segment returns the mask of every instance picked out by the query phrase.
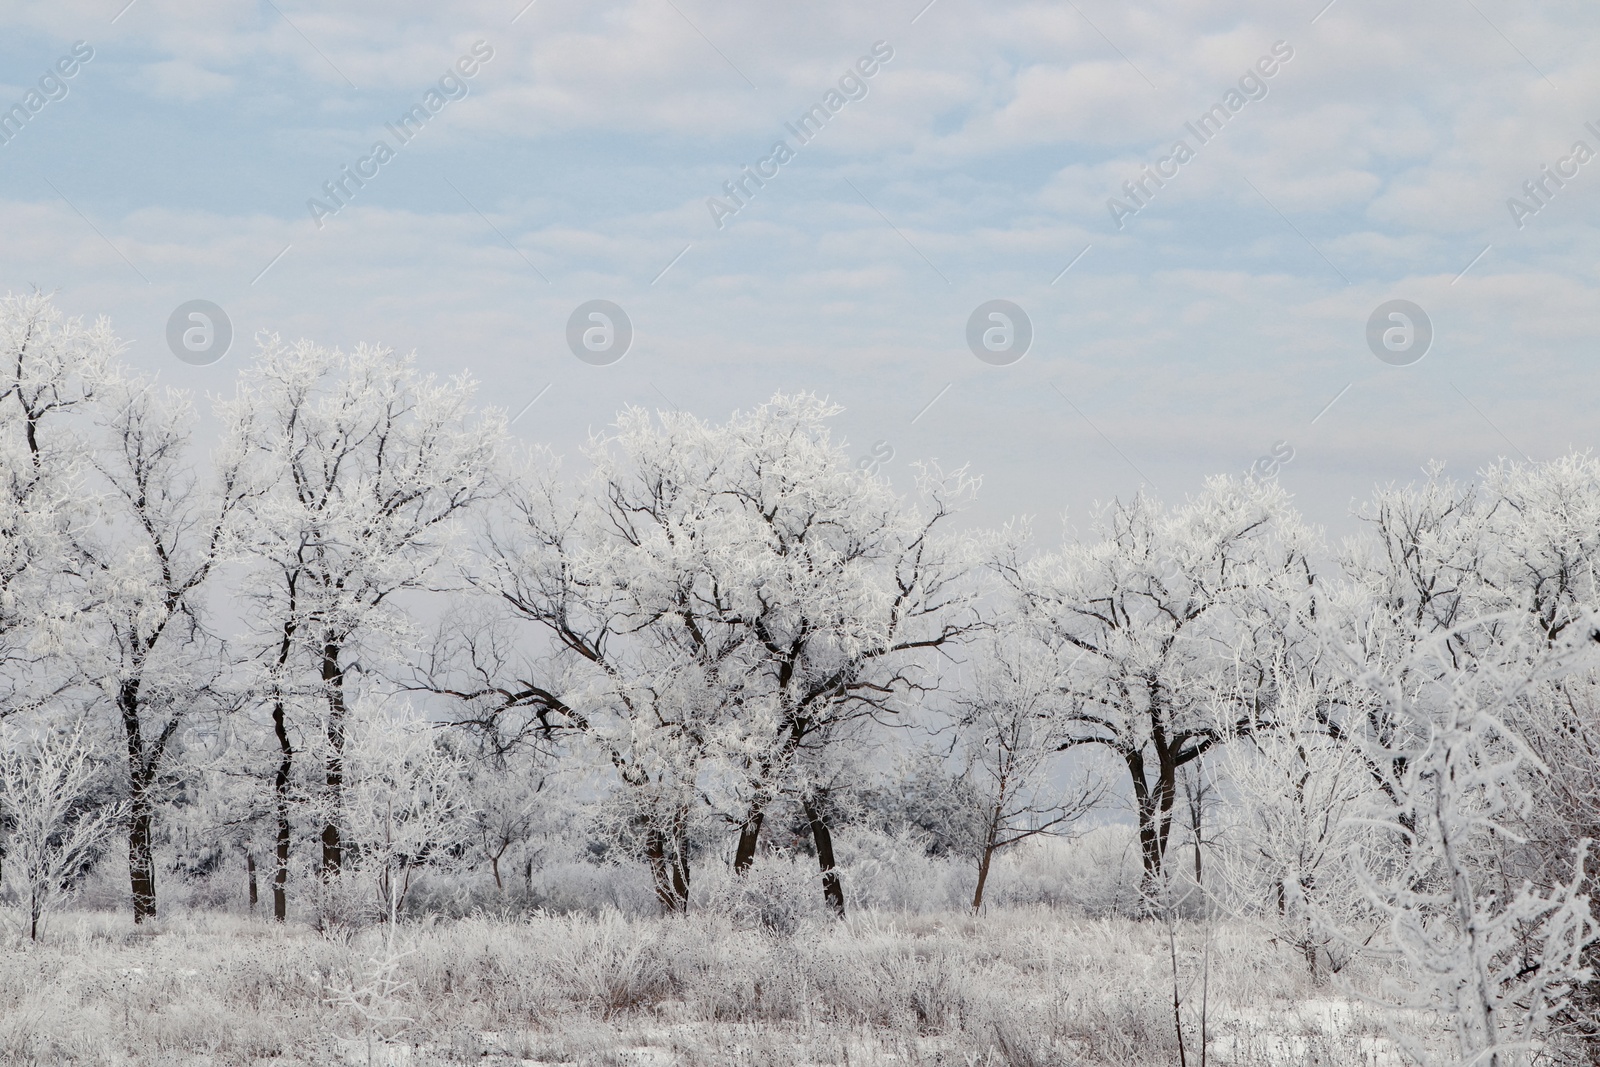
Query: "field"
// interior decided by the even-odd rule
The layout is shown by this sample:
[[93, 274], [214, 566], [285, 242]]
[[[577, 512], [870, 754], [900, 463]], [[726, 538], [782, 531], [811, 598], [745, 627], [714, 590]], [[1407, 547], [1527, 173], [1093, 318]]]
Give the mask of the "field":
[[[0, 1061], [9, 1064], [330, 1064], [1019, 1065], [1284, 1064], [1365, 1065], [1398, 1062], [1378, 1016], [1352, 1002], [1348, 974], [1319, 989], [1295, 955], [1244, 925], [1081, 917], [1063, 908], [1009, 907], [982, 916], [863, 913], [842, 922], [808, 917], [787, 929], [735, 928], [718, 916], [630, 917], [617, 912], [403, 922], [390, 939], [383, 926], [325, 931], [234, 915], [195, 913], [137, 928], [121, 915], [64, 912], [39, 945], [11, 937], [0, 957]], [[1173, 1015], [1173, 957], [1184, 1026], [1182, 1060]]]

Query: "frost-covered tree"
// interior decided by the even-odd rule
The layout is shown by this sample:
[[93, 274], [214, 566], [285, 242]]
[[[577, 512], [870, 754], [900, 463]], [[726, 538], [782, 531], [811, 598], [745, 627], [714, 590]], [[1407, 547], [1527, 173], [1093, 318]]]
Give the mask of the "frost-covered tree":
[[843, 897], [834, 863], [826, 792], [844, 746], [858, 744], [872, 718], [893, 714], [900, 700], [937, 680], [924, 661], [975, 627], [969, 543], [943, 532], [974, 484], [963, 474], [924, 473], [914, 502], [857, 469], [826, 427], [838, 408], [805, 394], [780, 397], [716, 426], [685, 414], [622, 413], [614, 432], [593, 439], [585, 454], [589, 469], [577, 483], [565, 483], [549, 456], [537, 452], [508, 480], [506, 512], [486, 531], [477, 582], [515, 619], [533, 623], [547, 643], [545, 659], [518, 658], [504, 639], [487, 633], [457, 641], [457, 678], [430, 683], [473, 701], [477, 720], [511, 732], [574, 730], [615, 768], [632, 803], [664, 906], [680, 908], [687, 894], [686, 836], [698, 792], [738, 828], [735, 869], [751, 864], [768, 807], [781, 795], [799, 803], [814, 834], [826, 897], [841, 912]]
[[535, 764], [526, 752], [479, 751], [460, 753], [463, 770], [463, 788], [472, 835], [479, 857], [489, 865], [496, 891], [503, 894], [506, 890], [504, 866], [527, 852], [529, 843], [543, 827], [549, 797], [543, 793], [548, 782], [547, 767]]
[[[1522, 620], [1521, 630], [1533, 655], [1594, 644], [1594, 614], [1600, 611], [1600, 459], [1583, 452], [1531, 465], [1505, 460], [1483, 471], [1483, 490], [1495, 503], [1491, 525], [1495, 548], [1492, 581], [1503, 590], [1506, 607]], [[1513, 875], [1547, 886], [1560, 882], [1573, 865], [1576, 841], [1600, 841], [1600, 665], [1592, 655], [1556, 677], [1541, 680], [1504, 714], [1547, 769], [1520, 830], [1527, 843], [1505, 862]], [[1575, 995], [1564, 1024], [1600, 1048], [1600, 977], [1591, 977]], [[1584, 887], [1594, 905], [1597, 884], [1591, 863]], [[1592, 945], [1586, 958], [1592, 970], [1600, 971], [1600, 947]]]
[[[1443, 635], [1455, 669], [1483, 660], [1500, 665], [1508, 649], [1518, 648], [1528, 669], [1558, 648], [1588, 642], [1587, 618], [1600, 604], [1595, 572], [1600, 553], [1600, 466], [1592, 455], [1574, 454], [1539, 463], [1501, 461], [1483, 470], [1476, 484], [1450, 482], [1435, 465], [1423, 484], [1379, 489], [1360, 512], [1367, 529], [1347, 544], [1342, 562], [1355, 588], [1371, 602], [1364, 611], [1345, 612], [1344, 639], [1357, 645], [1368, 669], [1384, 669], [1398, 683], [1434, 661], [1411, 654], [1419, 642]], [[1600, 673], [1589, 663], [1534, 679], [1499, 713], [1548, 768], [1519, 829], [1527, 843], [1503, 852], [1504, 875], [1549, 887], [1561, 882], [1572, 867], [1577, 840], [1600, 837], [1600, 729], [1596, 713]], [[1396, 767], [1374, 767], [1375, 779], [1385, 788], [1402, 773], [1411, 743], [1401, 735], [1414, 725], [1368, 691], [1352, 686], [1346, 700], [1329, 707], [1328, 731], [1335, 737], [1390, 736], [1376, 758], [1397, 760]], [[1580, 996], [1586, 1008], [1573, 1012], [1574, 1022], [1600, 1041], [1600, 1026], [1584, 1021], [1600, 1009], [1600, 982], [1592, 980]], [[1439, 675], [1423, 673], [1411, 685], [1431, 684]]]
[[1064, 747], [1097, 746], [1109, 749], [1126, 768], [1134, 802], [1144, 875], [1152, 884], [1161, 874], [1170, 836], [1181, 769], [1237, 734], [1269, 726], [1274, 713], [1271, 664], [1300, 631], [1313, 599], [1316, 534], [1303, 524], [1277, 484], [1217, 478], [1194, 498], [1168, 510], [1143, 493], [1100, 510], [1094, 539], [1070, 541], [1059, 551], [1024, 560], [1015, 544], [998, 561], [999, 568], [1058, 660], [1055, 701]]
[[86, 327], [80, 319], [65, 317], [48, 297], [7, 295], [0, 299], [0, 717], [41, 704], [77, 679], [65, 661], [77, 623], [70, 605], [77, 599], [67, 577], [74, 559], [73, 535], [92, 521], [92, 497], [86, 486], [90, 434], [81, 417], [106, 379], [119, 346], [106, 319]]
[[122, 803], [93, 804], [102, 764], [81, 720], [65, 731], [37, 729], [30, 733], [0, 724], [0, 831], [3, 835], [4, 874], [24, 906], [30, 939], [37, 940], [40, 921], [64, 896], [99, 855], [125, 813]]
[[287, 345], [272, 336], [243, 376], [237, 397], [224, 407], [231, 447], [250, 457], [246, 534], [239, 548], [247, 573], [243, 595], [250, 607], [278, 757], [274, 778], [277, 813], [277, 868], [274, 879], [274, 915], [284, 918], [296, 749], [308, 746], [292, 713], [317, 709], [321, 734], [323, 823], [321, 870], [333, 874], [343, 863], [341, 820], [349, 675], [358, 660], [371, 669], [386, 654], [403, 647], [414, 627], [401, 599], [407, 591], [425, 588], [447, 553], [456, 519], [485, 499], [504, 420], [473, 413], [474, 383], [463, 376], [440, 383], [388, 349], [362, 345], [347, 353], [303, 341]]
[[1318, 719], [1317, 710], [1327, 698], [1321, 678], [1297, 676], [1282, 664], [1275, 669], [1278, 705], [1272, 730], [1253, 730], [1247, 740], [1227, 747], [1219, 764], [1224, 802], [1216, 835], [1217, 861], [1213, 866], [1225, 892], [1213, 892], [1249, 920], [1303, 955], [1314, 981], [1322, 982], [1329, 968], [1341, 967], [1349, 953], [1348, 934], [1372, 916], [1348, 859], [1363, 831], [1352, 819], [1376, 787], [1361, 753], [1354, 746], [1331, 739]]
[[[1369, 597], [1371, 618], [1403, 627], [1404, 635], [1415, 637], [1444, 632], [1483, 637], [1487, 631], [1455, 631], [1460, 624], [1499, 609], [1492, 582], [1495, 547], [1491, 526], [1493, 503], [1475, 485], [1458, 483], [1444, 476], [1442, 465], [1432, 464], [1422, 484], [1380, 487], [1355, 513], [1364, 526], [1360, 534], [1345, 541], [1340, 561], [1344, 574]], [[1401, 659], [1407, 653], [1402, 648], [1390, 654]]]
[[175, 390], [156, 391], [153, 381], [112, 370], [100, 384], [95, 406], [101, 433], [92, 460], [98, 476], [98, 523], [75, 536], [71, 559], [80, 597], [74, 616], [73, 660], [79, 675], [95, 689], [110, 708], [121, 743], [129, 808], [128, 851], [134, 919], [141, 922], [157, 913], [152, 834], [159, 780], [166, 771], [185, 720], [207, 704], [220, 705], [228, 681], [227, 650], [203, 627], [206, 588], [219, 563], [230, 524], [246, 496], [237, 441], [218, 455], [214, 472], [197, 461], [192, 443], [195, 414], [188, 396]]
[[972, 648], [971, 677], [955, 696], [957, 744], [976, 817], [977, 840], [972, 843], [978, 872], [971, 907], [975, 913], [982, 909], [986, 884], [995, 856], [1004, 849], [1039, 835], [1062, 835], [1102, 798], [1103, 787], [1086, 774], [1081, 784], [1064, 788], [1051, 778], [1066, 742], [1066, 718], [1056, 712], [1056, 657], [1021, 624], [1003, 626]]
[[349, 782], [344, 800], [345, 836], [350, 873], [369, 881], [381, 910], [391, 924], [405, 903], [416, 875], [426, 869], [457, 865], [472, 832], [461, 759], [438, 742], [433, 726], [405, 707], [384, 708], [362, 700], [347, 736]]

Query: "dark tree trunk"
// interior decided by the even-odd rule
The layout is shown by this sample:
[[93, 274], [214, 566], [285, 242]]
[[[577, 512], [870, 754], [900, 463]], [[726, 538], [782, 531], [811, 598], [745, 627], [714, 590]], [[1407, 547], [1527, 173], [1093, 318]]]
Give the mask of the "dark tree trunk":
[[249, 908], [252, 914], [257, 910], [258, 898], [257, 868], [253, 852], [246, 851], [248, 886], [248, 896]]
[[689, 904], [690, 875], [688, 830], [689, 814], [685, 808], [674, 812], [669, 839], [671, 847], [668, 858], [674, 893], [681, 904], [681, 910], [686, 912]]
[[972, 912], [977, 915], [981, 910], [987, 877], [990, 871], [993, 857], [998, 848], [997, 843], [1003, 818], [1003, 804], [996, 806], [991, 813], [989, 826], [986, 835], [979, 863], [977, 882], [972, 903]]
[[275, 701], [273, 711], [273, 725], [279, 748], [280, 757], [274, 780], [274, 795], [276, 822], [276, 864], [273, 876], [273, 907], [274, 919], [281, 922], [287, 918], [286, 888], [291, 840], [290, 799], [289, 792], [292, 768], [293, 752], [286, 728], [284, 703], [281, 698]]
[[342, 814], [342, 792], [344, 777], [343, 752], [345, 739], [346, 713], [344, 687], [344, 672], [339, 662], [340, 646], [330, 641], [323, 648], [321, 674], [328, 702], [327, 739], [329, 747], [326, 759], [325, 777], [328, 808], [327, 819], [322, 832], [322, 876], [326, 878], [341, 869], [343, 853], [340, 826]]
[[1131, 783], [1134, 795], [1143, 877], [1146, 883], [1152, 882], [1160, 871], [1162, 858], [1156, 826], [1156, 803], [1145, 776], [1143, 754], [1137, 751], [1125, 751], [1123, 755], [1130, 774]]
[[141, 786], [136, 786], [132, 799], [130, 818], [129, 847], [130, 876], [135, 923], [156, 917], [156, 898], [154, 866], [151, 843], [152, 829], [152, 811], [147, 791]]
[[736, 874], [742, 875], [746, 873], [753, 863], [764, 818], [764, 807], [757, 801], [752, 806], [746, 820], [740, 829], [734, 860], [734, 870]]
[[981, 912], [984, 891], [994, 851], [992, 845], [984, 848], [979, 862], [977, 882], [971, 907], [975, 916]]
[[498, 851], [489, 855], [493, 877], [498, 892], [504, 894], [504, 885], [500, 874], [499, 861], [508, 849], [508, 845], [503, 845]]
[[130, 789], [130, 815], [128, 852], [134, 920], [139, 923], [156, 915], [154, 867], [151, 845], [153, 813], [149, 790], [154, 776], [151, 756], [146, 752], [139, 712], [139, 680], [131, 679], [123, 683], [118, 690], [117, 701], [125, 737]]
[[1195, 793], [1190, 799], [1190, 811], [1194, 853], [1193, 858], [1194, 874], [1197, 887], [1203, 885], [1202, 838], [1204, 825], [1203, 806], [1203, 783], [1197, 783]]
[[809, 797], [802, 801], [802, 808], [811, 828], [822, 878], [824, 896], [831, 909], [842, 919], [845, 914], [845, 902], [839, 874], [836, 868], [831, 832], [826, 824], [820, 801]]
[[[789, 721], [780, 751], [773, 761], [764, 761], [756, 769], [759, 775], [754, 780], [756, 787], [745, 822], [741, 826], [734, 859], [734, 872], [742, 876], [749, 870], [755, 858], [766, 811], [772, 800], [765, 787], [772, 781], [775, 765], [782, 766], [803, 741], [809, 728], [809, 719], [797, 718]], [[788, 663], [780, 670], [780, 682], [786, 686], [794, 665]]]
[[273, 899], [274, 919], [282, 923], [287, 917], [287, 901], [286, 890], [291, 841], [290, 788], [294, 752], [287, 730], [286, 705], [281, 688], [283, 675], [288, 665], [296, 629], [294, 615], [297, 601], [295, 576], [290, 576], [288, 584], [288, 621], [284, 624], [276, 666], [278, 675], [272, 713], [272, 721], [280, 756], [274, 779], [274, 801], [276, 821], [275, 866], [273, 878]]
[[1129, 771], [1135, 799], [1143, 875], [1146, 891], [1153, 890], [1164, 869], [1164, 859], [1173, 820], [1173, 809], [1177, 791], [1177, 766], [1175, 755], [1158, 735], [1155, 744], [1157, 759], [1157, 776], [1153, 788], [1146, 778], [1143, 754], [1138, 751], [1124, 751], [1123, 756]]

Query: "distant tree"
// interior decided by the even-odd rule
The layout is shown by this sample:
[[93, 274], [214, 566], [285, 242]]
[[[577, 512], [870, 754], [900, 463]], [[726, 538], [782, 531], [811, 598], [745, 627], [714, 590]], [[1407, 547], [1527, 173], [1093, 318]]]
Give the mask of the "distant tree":
[[1070, 734], [1064, 730], [1070, 720], [1057, 711], [1056, 657], [1022, 625], [1003, 626], [973, 649], [972, 679], [956, 696], [958, 742], [977, 817], [977, 879], [971, 907], [975, 913], [982, 910], [985, 888], [996, 853], [1035, 836], [1064, 834], [1101, 799], [1105, 788], [1086, 775], [1079, 785], [1063, 788], [1050, 779]]
[[469, 811], [468, 818], [480, 857], [488, 862], [497, 893], [506, 891], [501, 863], [525, 847], [541, 827], [545, 807], [541, 793], [546, 784], [546, 775], [518, 753], [485, 752], [477, 754], [464, 753], [460, 756], [464, 774], [463, 787]]
[[101, 694], [121, 736], [129, 804], [128, 849], [134, 919], [138, 923], [157, 914], [152, 835], [158, 782], [168, 766], [180, 727], [205, 704], [219, 704], [229, 679], [226, 648], [204, 628], [204, 597], [224, 550], [224, 541], [248, 494], [240, 469], [244, 458], [237, 448], [219, 454], [213, 480], [194, 459], [191, 440], [195, 414], [186, 394], [173, 390], [157, 391], [152, 381], [112, 369], [99, 386], [95, 406], [101, 437], [92, 456], [101, 491], [95, 497], [100, 522], [74, 535], [75, 549], [70, 556], [80, 592], [73, 657], [79, 675]]
[[229, 447], [250, 457], [246, 534], [238, 549], [246, 570], [244, 601], [251, 605], [258, 655], [279, 753], [274, 779], [277, 815], [277, 864], [274, 880], [274, 915], [283, 920], [292, 822], [295, 708], [320, 707], [323, 768], [322, 873], [329, 876], [343, 864], [342, 803], [349, 675], [359, 655], [369, 666], [413, 632], [400, 596], [426, 587], [448, 551], [454, 522], [485, 499], [503, 420], [475, 416], [470, 406], [475, 385], [465, 377], [438, 382], [388, 350], [363, 345], [348, 353], [301, 342], [286, 345], [274, 337], [266, 340], [255, 364], [244, 373], [237, 397], [222, 408], [229, 427]]
[[1252, 731], [1247, 741], [1226, 747], [1218, 768], [1227, 802], [1217, 831], [1218, 861], [1212, 868], [1219, 886], [1211, 896], [1233, 902], [1245, 916], [1303, 955], [1314, 983], [1323, 982], [1330, 967], [1338, 969], [1363, 935], [1350, 936], [1366, 922], [1368, 935], [1378, 928], [1350, 864], [1350, 855], [1365, 831], [1354, 819], [1376, 789], [1364, 756], [1355, 746], [1332, 740], [1317, 719], [1316, 708], [1327, 696], [1317, 688], [1322, 679], [1297, 677], [1281, 664], [1275, 670], [1279, 704], [1273, 729]]
[[391, 924], [405, 904], [416, 875], [427, 869], [455, 867], [473, 833], [461, 759], [439, 743], [433, 726], [404, 707], [380, 708], [374, 701], [364, 700], [350, 726], [348, 791], [345, 797], [349, 873], [368, 881], [381, 912]]
[[1064, 748], [1089, 745], [1109, 748], [1126, 767], [1134, 801], [1144, 878], [1153, 885], [1162, 873], [1179, 789], [1179, 770], [1239, 734], [1271, 724], [1273, 700], [1270, 663], [1303, 629], [1303, 617], [1314, 603], [1316, 534], [1302, 523], [1277, 484], [1216, 478], [1196, 497], [1169, 511], [1144, 494], [1102, 508], [1096, 524], [1098, 539], [1070, 542], [1060, 551], [1024, 560], [1014, 544], [997, 561], [1000, 570], [1057, 660], [1056, 709]]
[[79, 622], [72, 608], [80, 599], [69, 578], [74, 558], [72, 536], [93, 520], [93, 495], [86, 484], [91, 452], [90, 432], [83, 416], [105, 379], [120, 346], [104, 318], [87, 327], [78, 319], [65, 317], [46, 295], [0, 297], [0, 718], [42, 705], [78, 680], [69, 660]]
[[966, 541], [942, 532], [974, 484], [963, 475], [924, 474], [915, 504], [855, 468], [846, 451], [828, 438], [827, 421], [838, 409], [811, 395], [780, 396], [719, 426], [685, 415], [624, 411], [614, 433], [594, 439], [585, 453], [591, 469], [578, 485], [563, 484], [549, 455], [536, 453], [507, 480], [507, 509], [485, 533], [476, 584], [549, 641], [547, 659], [520, 655], [492, 628], [456, 642], [455, 675], [427, 683], [470, 701], [475, 720], [516, 736], [567, 732], [581, 736], [612, 766], [637, 806], [642, 838], [664, 907], [679, 910], [687, 903], [686, 835], [696, 803], [712, 803], [739, 828], [734, 864], [741, 873], [752, 862], [767, 807], [782, 795], [800, 804], [813, 833], [826, 898], [841, 913], [845, 904], [833, 854], [826, 787], [836, 777], [829, 761], [904, 698], [937, 680], [922, 659], [954, 644], [977, 623], [969, 579], [974, 555]]
[[[951, 756], [952, 744], [937, 736], [924, 745], [916, 745], [897, 754], [890, 769], [870, 778], [854, 790], [859, 820], [890, 837], [911, 830], [925, 840], [926, 854], [937, 857], [966, 857], [975, 855], [983, 834], [984, 813], [980, 795], [965, 767]], [[959, 710], [952, 709], [952, 719], [959, 717]]]

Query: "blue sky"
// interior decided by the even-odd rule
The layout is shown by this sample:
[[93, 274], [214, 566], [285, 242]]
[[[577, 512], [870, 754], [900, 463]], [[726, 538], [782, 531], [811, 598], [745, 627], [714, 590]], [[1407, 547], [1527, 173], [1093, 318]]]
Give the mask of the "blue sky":
[[[0, 108], [19, 101], [80, 40], [95, 53], [0, 151], [0, 291], [42, 287], [72, 314], [109, 315], [136, 362], [196, 391], [228, 391], [261, 329], [338, 344], [381, 341], [446, 374], [470, 368], [488, 401], [523, 413], [514, 432], [571, 450], [627, 402], [718, 417], [783, 389], [816, 389], [846, 406], [839, 429], [862, 456], [883, 440], [895, 453], [883, 470], [904, 481], [914, 458], [970, 463], [986, 478], [981, 517], [1086, 515], [1090, 502], [1148, 486], [1177, 499], [1209, 473], [1239, 472], [1283, 440], [1295, 451], [1279, 476], [1314, 519], [1343, 530], [1349, 501], [1376, 480], [1410, 480], [1431, 457], [1464, 474], [1503, 453], [1543, 457], [1596, 444], [1596, 230], [1600, 158], [1581, 166], [1519, 230], [1505, 202], [1583, 141], [1600, 153], [1600, 65], [1600, 9], [1578, 3], [1519, 6], [1497, 0], [1218, 2], [1148, 6], [1092, 1], [982, 4], [969, 0], [719, 5], [699, 0], [359, 3], [13, 0], [0, 15]], [[494, 52], [452, 100], [319, 230], [306, 201], [358, 157], [480, 40]], [[1106, 207], [1278, 42], [1294, 54], [1121, 230]], [[163, 340], [168, 314], [195, 297], [220, 303], [234, 324], [234, 349], [209, 368], [179, 363]], [[996, 297], [1022, 305], [1035, 328], [1031, 351], [1010, 367], [980, 363], [964, 340], [968, 314]], [[567, 316], [596, 297], [622, 305], [636, 329], [629, 354], [611, 366], [586, 365], [566, 348]], [[1420, 363], [1391, 367], [1369, 352], [1364, 331], [1373, 308], [1398, 297], [1424, 307], [1436, 338]], [[805, 146], [784, 128], [817, 102], [879, 41], [894, 54]], [[796, 155], [719, 230], [706, 202], [783, 136]]]

